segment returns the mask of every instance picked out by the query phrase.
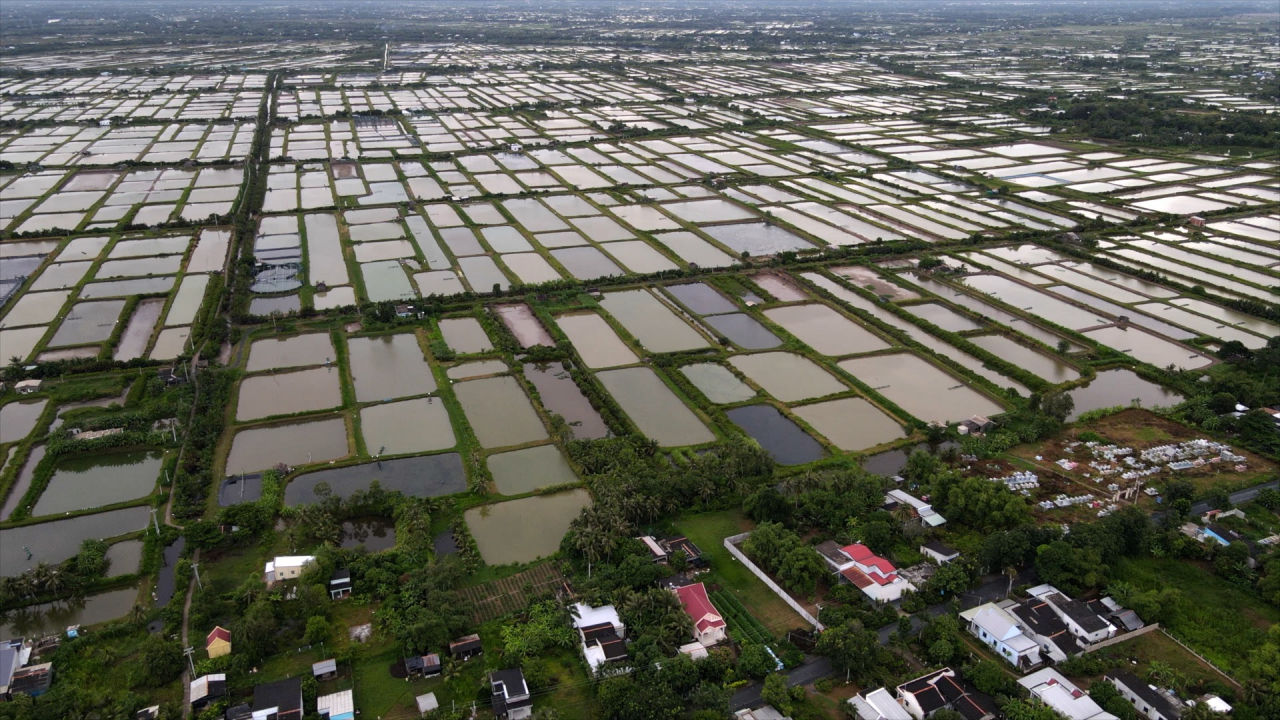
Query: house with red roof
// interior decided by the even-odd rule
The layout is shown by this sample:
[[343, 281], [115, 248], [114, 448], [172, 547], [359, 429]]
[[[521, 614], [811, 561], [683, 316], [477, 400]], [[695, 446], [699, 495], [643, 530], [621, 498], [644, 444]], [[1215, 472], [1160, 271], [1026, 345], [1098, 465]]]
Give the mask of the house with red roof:
[[711, 602], [702, 582], [673, 589], [680, 600], [685, 611], [693, 621], [694, 629], [694, 639], [704, 647], [710, 647], [726, 640], [727, 624]]
[[878, 602], [889, 602], [897, 600], [907, 591], [915, 591], [915, 586], [901, 577], [893, 564], [888, 560], [877, 555], [864, 545], [857, 543], [841, 547], [833, 541], [828, 541], [816, 546], [817, 550], [834, 573], [838, 575], [841, 582], [854, 583], [865, 595]]

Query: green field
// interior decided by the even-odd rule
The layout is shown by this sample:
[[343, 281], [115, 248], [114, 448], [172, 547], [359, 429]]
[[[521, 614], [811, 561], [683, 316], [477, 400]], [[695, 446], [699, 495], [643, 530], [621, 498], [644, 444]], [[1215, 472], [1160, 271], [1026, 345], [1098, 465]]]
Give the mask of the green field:
[[1266, 604], [1255, 595], [1214, 575], [1199, 565], [1180, 560], [1147, 558], [1117, 562], [1113, 569], [1113, 579], [1130, 582], [1140, 590], [1175, 588], [1181, 591], [1182, 597], [1171, 620], [1162, 625], [1173, 635], [1230, 674], [1238, 676], [1251, 652], [1264, 642], [1267, 627], [1280, 621], [1280, 610]]

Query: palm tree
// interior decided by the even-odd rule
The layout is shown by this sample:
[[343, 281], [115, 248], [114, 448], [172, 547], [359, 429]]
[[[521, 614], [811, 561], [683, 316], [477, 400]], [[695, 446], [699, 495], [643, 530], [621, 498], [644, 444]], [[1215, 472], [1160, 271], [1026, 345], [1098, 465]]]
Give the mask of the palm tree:
[[34, 590], [38, 592], [46, 590], [50, 578], [54, 571], [48, 563], [41, 561], [29, 572]]
[[45, 582], [45, 590], [53, 594], [59, 594], [66, 589], [68, 581], [66, 576], [59, 570], [50, 570], [49, 574]]
[[144, 623], [147, 617], [147, 609], [141, 603], [134, 603], [130, 609], [128, 615], [129, 620], [135, 624], [140, 626]]

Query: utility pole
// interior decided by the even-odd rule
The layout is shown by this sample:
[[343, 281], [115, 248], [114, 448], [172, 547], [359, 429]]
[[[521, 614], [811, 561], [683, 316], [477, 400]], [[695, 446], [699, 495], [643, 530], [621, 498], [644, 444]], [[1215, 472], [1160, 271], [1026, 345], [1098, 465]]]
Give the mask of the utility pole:
[[184, 653], [188, 660], [192, 678], [195, 679], [196, 672], [194, 666], [193, 659], [194, 647], [189, 646], [184, 649]]
[[158, 525], [157, 514], [157, 508], [153, 507], [149, 509], [150, 511], [153, 522], [153, 526], [157, 535], [161, 533]]
[[202, 581], [199, 572], [199, 563], [193, 563], [192, 566], [199, 589], [203, 591]]

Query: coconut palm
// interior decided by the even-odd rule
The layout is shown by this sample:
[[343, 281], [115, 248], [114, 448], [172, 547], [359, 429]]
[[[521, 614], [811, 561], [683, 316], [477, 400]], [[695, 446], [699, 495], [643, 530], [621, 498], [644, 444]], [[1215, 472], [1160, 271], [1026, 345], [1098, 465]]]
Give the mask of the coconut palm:
[[128, 617], [130, 621], [137, 625], [141, 625], [145, 622], [148, 613], [146, 607], [139, 603], [134, 603], [129, 610]]

